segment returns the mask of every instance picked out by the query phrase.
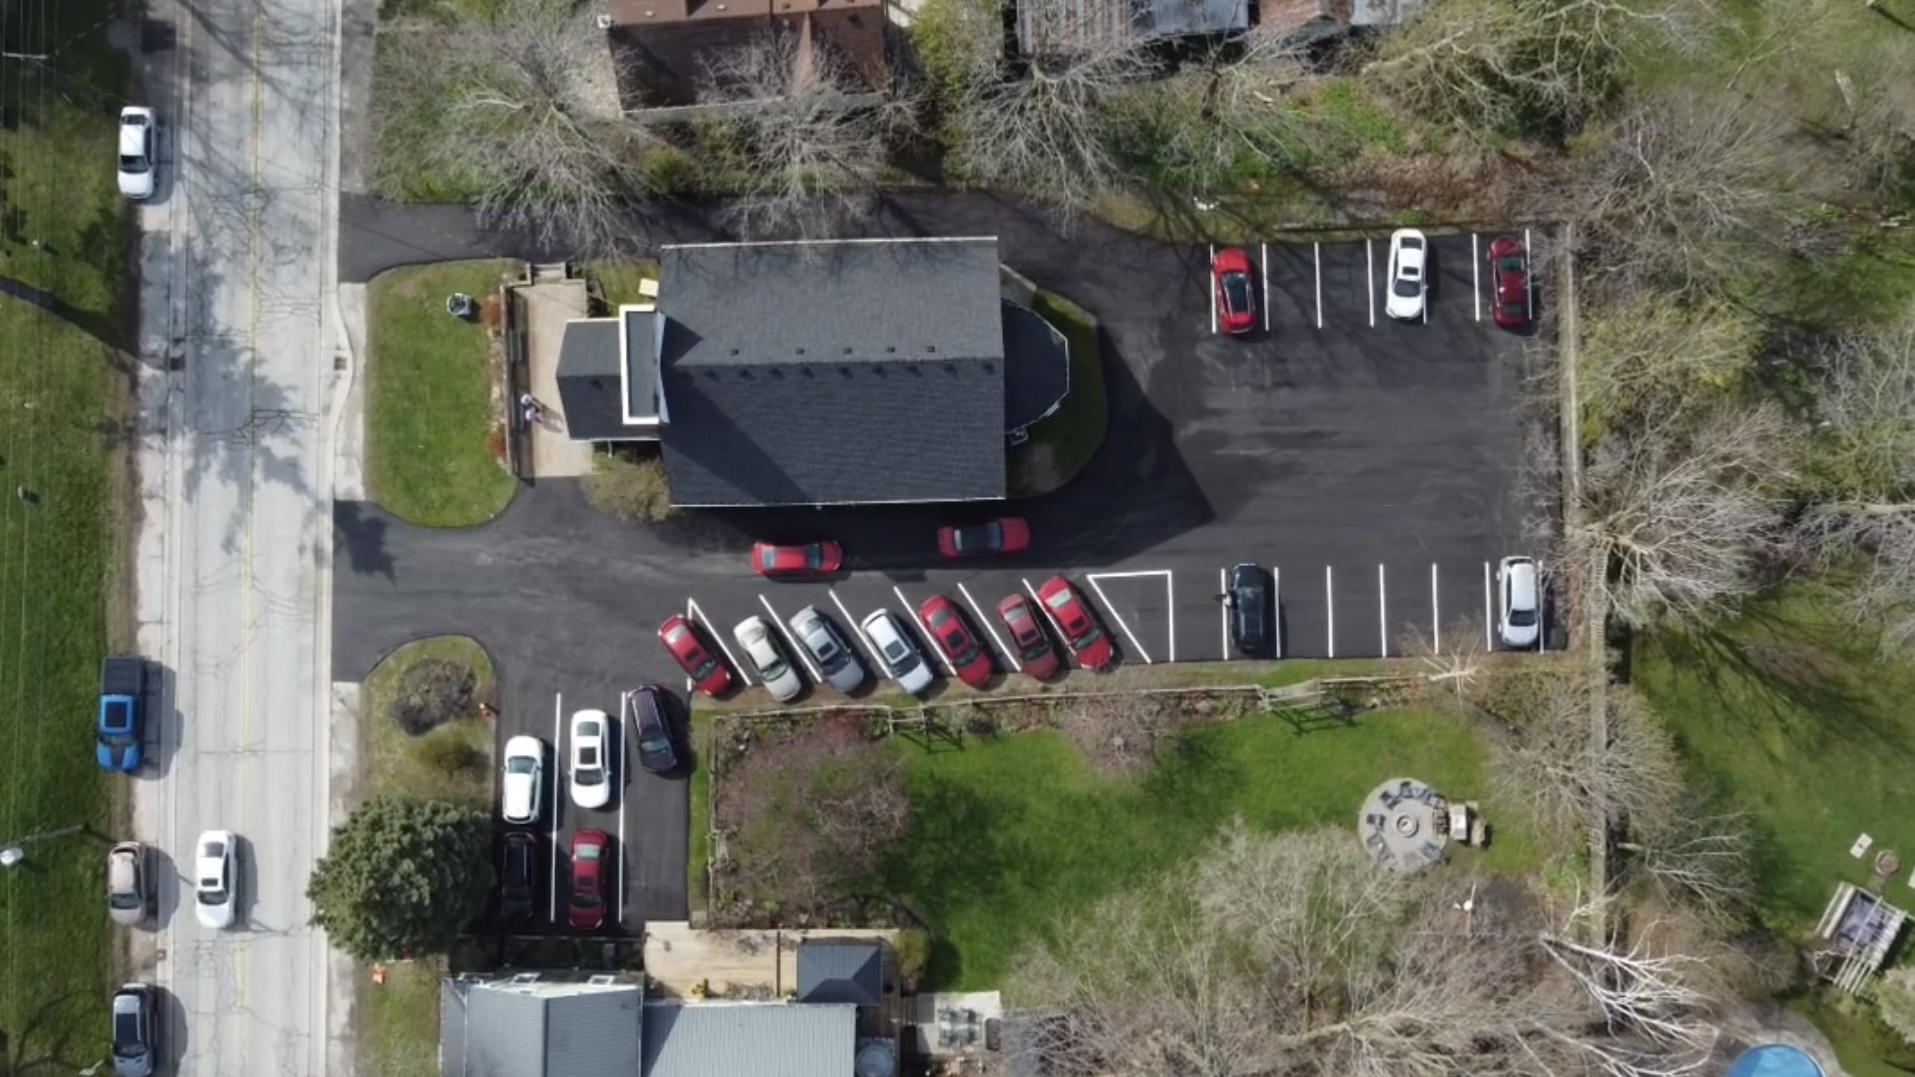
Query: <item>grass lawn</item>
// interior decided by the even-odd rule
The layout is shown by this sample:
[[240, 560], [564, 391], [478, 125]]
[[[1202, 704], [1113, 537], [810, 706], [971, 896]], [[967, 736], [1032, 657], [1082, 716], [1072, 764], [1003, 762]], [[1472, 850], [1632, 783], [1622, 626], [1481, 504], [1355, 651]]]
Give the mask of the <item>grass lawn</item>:
[[[1640, 642], [1633, 657], [1633, 678], [1681, 743], [1699, 780], [1751, 814], [1757, 826], [1762, 913], [1772, 928], [1798, 937], [1813, 929], [1838, 880], [1866, 883], [1875, 850], [1895, 849], [1907, 863], [1915, 850], [1915, 760], [1915, 666], [1878, 662], [1872, 639], [1860, 638], [1819, 604], [1817, 594], [1805, 588], [1755, 607], [1746, 617], [1718, 632], [1691, 638], [1656, 638]], [[1851, 858], [1849, 845], [1864, 831], [1876, 839], [1870, 857]], [[1914, 899], [1903, 877], [1889, 886], [1904, 906]]]
[[[363, 683], [361, 731], [366, 767], [365, 797], [396, 791], [470, 804], [490, 810], [492, 784], [490, 759], [494, 740], [491, 723], [482, 719], [460, 720], [429, 735], [456, 738], [482, 751], [487, 763], [455, 778], [422, 762], [412, 749], [419, 741], [406, 735], [388, 715], [403, 672], [420, 661], [435, 659], [457, 662], [477, 672], [479, 700], [495, 699], [494, 673], [488, 655], [467, 637], [437, 637], [408, 643], [384, 658]], [[360, 1047], [367, 1069], [384, 1077], [438, 1077], [439, 981], [445, 970], [442, 958], [389, 964], [384, 985], [372, 984], [370, 966], [359, 967]]]
[[711, 776], [706, 761], [712, 733], [712, 712], [693, 703], [690, 734], [686, 741], [691, 747], [690, 800], [690, 821], [689, 850], [687, 863], [689, 905], [695, 910], [705, 909], [708, 897], [707, 860], [710, 854]]
[[644, 304], [654, 301], [640, 290], [640, 282], [646, 280], [657, 281], [661, 278], [658, 262], [649, 259], [631, 260], [592, 261], [584, 265], [584, 276], [597, 283], [612, 311], [622, 304]]
[[0, 1073], [70, 1072], [105, 1062], [108, 997], [121, 971], [120, 946], [100, 904], [101, 866], [108, 840], [119, 835], [116, 796], [132, 778], [104, 775], [94, 764], [89, 725], [96, 706], [99, 661], [113, 646], [130, 644], [132, 618], [124, 569], [132, 562], [122, 514], [132, 495], [123, 453], [130, 448], [132, 360], [117, 349], [132, 340], [127, 270], [132, 220], [113, 181], [115, 112], [128, 91], [128, 62], [105, 44], [105, 24], [117, 7], [98, 0], [72, 0], [40, 8], [40, 18], [9, 21], [20, 33], [5, 47], [30, 53], [58, 51], [57, 72], [0, 59], [0, 103], [8, 117], [0, 129], [0, 177], [6, 211], [1, 223], [0, 355], [0, 459], [8, 489], [0, 519], [0, 843], [75, 825], [86, 832], [29, 846], [24, 864], [0, 874]]
[[367, 365], [366, 474], [369, 495], [388, 511], [417, 524], [444, 527], [472, 526], [490, 519], [505, 507], [517, 485], [493, 457], [487, 442], [493, 408], [488, 333], [478, 324], [455, 320], [444, 311], [447, 296], [457, 291], [483, 298], [513, 266], [498, 259], [402, 268], [381, 273], [369, 285], [369, 360]]
[[1488, 797], [1485, 748], [1478, 734], [1460, 720], [1405, 710], [1365, 715], [1357, 724], [1298, 735], [1283, 721], [1254, 718], [1196, 728], [1188, 751], [1137, 783], [1116, 782], [1091, 771], [1063, 737], [1044, 731], [929, 753], [900, 738], [899, 750], [909, 753], [913, 830], [883, 868], [883, 884], [928, 922], [938, 937], [929, 974], [941, 989], [985, 989], [998, 985], [1020, 947], [1054, 922], [1157, 873], [1173, 870], [1234, 815], [1270, 830], [1326, 825], [1354, 827], [1362, 798], [1377, 784], [1396, 775], [1421, 777], [1450, 793], [1480, 800], [1496, 834], [1489, 850], [1458, 852], [1457, 861], [1508, 873], [1539, 867], [1546, 853], [1534, 832]]
[[1011, 452], [1009, 486], [1013, 497], [1031, 497], [1060, 488], [1078, 474], [1103, 444], [1107, 427], [1108, 409], [1096, 322], [1086, 312], [1055, 294], [1039, 291], [1031, 307], [1066, 336], [1069, 346], [1070, 387], [1059, 411], [1031, 428], [1031, 440]]

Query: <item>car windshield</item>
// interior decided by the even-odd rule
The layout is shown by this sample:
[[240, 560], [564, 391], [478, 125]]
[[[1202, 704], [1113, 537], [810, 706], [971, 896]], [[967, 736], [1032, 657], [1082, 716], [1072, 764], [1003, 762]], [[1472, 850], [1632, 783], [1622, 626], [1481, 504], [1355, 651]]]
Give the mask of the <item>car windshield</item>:
[[661, 754], [669, 751], [670, 745], [669, 740], [662, 731], [655, 730], [641, 740], [640, 747], [642, 752], [656, 754]]
[[595, 861], [600, 859], [602, 847], [596, 843], [581, 844], [574, 849], [574, 858], [580, 861]]
[[1524, 259], [1518, 255], [1509, 255], [1500, 259], [1497, 264], [1498, 272], [1521, 275], [1524, 271]]
[[1404, 275], [1400, 275], [1393, 285], [1392, 290], [1395, 295], [1406, 298], [1418, 296], [1419, 292], [1419, 286], [1416, 282], [1414, 272], [1406, 269]]
[[761, 548], [760, 562], [763, 569], [768, 570], [775, 569], [779, 551], [777, 547], [767, 546]]
[[1227, 308], [1233, 311], [1247, 311], [1250, 306], [1250, 291], [1249, 280], [1246, 274], [1233, 272], [1223, 276], [1223, 287]]
[[693, 678], [698, 681], [702, 681], [711, 676], [720, 666], [715, 656], [707, 655], [703, 661], [697, 664], [692, 673]]
[[1020, 656], [1025, 660], [1032, 660], [1042, 656], [1049, 650], [1048, 645], [1040, 635], [1034, 633], [1020, 639]]
[[577, 784], [592, 785], [599, 784], [604, 780], [598, 750], [594, 747], [581, 747], [578, 756], [578, 762], [574, 779]]
[[1101, 638], [1101, 632], [1084, 621], [1079, 621], [1069, 627], [1073, 647], [1078, 650], [1084, 650]]
[[815, 544], [804, 548], [804, 560], [806, 565], [813, 569], [821, 569], [825, 563], [824, 550], [822, 544]]
[[948, 649], [955, 653], [967, 647], [970, 642], [962, 630], [954, 628], [942, 635], [942, 639]]
[[530, 774], [536, 769], [536, 761], [529, 757], [518, 756], [508, 759], [506, 766], [506, 772], [510, 774]]
[[1526, 306], [1520, 303], [1512, 303], [1510, 304], [1505, 304], [1500, 308], [1505, 317], [1512, 318], [1520, 318], [1526, 315]]
[[1510, 624], [1517, 627], [1531, 627], [1536, 625], [1538, 621], [1537, 611], [1529, 609], [1518, 609], [1511, 611], [1509, 618]]
[[203, 905], [212, 906], [220, 906], [227, 903], [227, 894], [220, 880], [216, 878], [209, 878], [200, 880], [198, 896], [198, 902]]
[[144, 1046], [141, 1041], [139, 1016], [137, 1012], [115, 1013], [113, 1035], [113, 1053], [120, 1058], [136, 1058], [144, 1054]]
[[120, 171], [131, 174], [143, 174], [150, 168], [146, 159], [143, 155], [120, 155], [119, 160]]
[[769, 681], [782, 679], [789, 671], [789, 664], [781, 658], [773, 657], [766, 661], [761, 661], [757, 663], [764, 678]]
[[973, 527], [958, 529], [954, 536], [954, 546], [960, 551], [985, 551], [997, 549], [1001, 544], [1001, 526], [995, 522]]

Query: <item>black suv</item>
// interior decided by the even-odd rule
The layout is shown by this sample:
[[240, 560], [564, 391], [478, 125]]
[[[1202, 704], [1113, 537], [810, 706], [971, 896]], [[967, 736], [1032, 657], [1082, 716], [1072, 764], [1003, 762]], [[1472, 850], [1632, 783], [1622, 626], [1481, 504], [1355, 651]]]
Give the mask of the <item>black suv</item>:
[[530, 831], [513, 830], [505, 834], [500, 883], [500, 912], [505, 919], [513, 921], [529, 919], [534, 913], [534, 880], [537, 874], [538, 837]]
[[1237, 564], [1231, 571], [1224, 600], [1229, 609], [1229, 625], [1233, 644], [1239, 654], [1250, 657], [1261, 657], [1266, 655], [1272, 645], [1270, 627], [1272, 616], [1268, 578], [1262, 569], [1253, 563]]
[[645, 684], [630, 693], [630, 703], [641, 765], [649, 772], [662, 775], [671, 773], [678, 765], [671, 734], [668, 694], [656, 684]]

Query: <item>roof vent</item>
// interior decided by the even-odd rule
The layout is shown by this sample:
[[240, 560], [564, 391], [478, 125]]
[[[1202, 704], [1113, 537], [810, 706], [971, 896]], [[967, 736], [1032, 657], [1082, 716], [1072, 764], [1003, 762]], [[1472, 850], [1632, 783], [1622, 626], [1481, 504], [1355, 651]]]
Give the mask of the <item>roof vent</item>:
[[943, 366], [946, 373], [954, 375], [958, 373], [958, 369], [955, 364], [948, 363]]
[[796, 350], [796, 354], [800, 355], [804, 355], [806, 353], [806, 349], [802, 347], [798, 347]]
[[850, 346], [843, 347], [843, 354], [849, 355], [853, 353], [854, 349]]
[[913, 364], [908, 366], [907, 368], [912, 375], [915, 376], [921, 377], [923, 372], [921, 366]]
[[617, 976], [613, 974], [596, 974], [589, 977], [587, 983], [593, 985], [608, 986], [617, 984]]
[[537, 983], [540, 978], [540, 974], [536, 972], [524, 972], [516, 974], [511, 977], [510, 983], [514, 985], [528, 985]]
[[841, 376], [848, 378], [852, 376], [852, 369], [848, 366], [841, 366], [839, 369]]
[[770, 369], [770, 373], [774, 378], [781, 379], [784, 377], [784, 371], [780, 368], [772, 367]]
[[798, 368], [801, 375], [808, 378], [814, 376], [814, 372], [812, 368], [808, 366]]
[[927, 353], [935, 353], [936, 349], [934, 345], [927, 345], [925, 349]]
[[984, 373], [994, 373], [994, 366], [990, 363], [986, 362], [979, 365]]
[[728, 350], [731, 356], [738, 356], [740, 353], [740, 349], [736, 348], [733, 348]]
[[888, 354], [895, 353], [896, 349], [894, 346], [885, 346], [884, 351]]

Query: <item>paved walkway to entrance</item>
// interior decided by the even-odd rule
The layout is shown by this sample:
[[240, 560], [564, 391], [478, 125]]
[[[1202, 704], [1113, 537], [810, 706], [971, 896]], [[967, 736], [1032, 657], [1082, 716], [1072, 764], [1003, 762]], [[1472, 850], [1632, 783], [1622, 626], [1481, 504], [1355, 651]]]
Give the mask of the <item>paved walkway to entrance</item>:
[[533, 479], [576, 477], [591, 473], [593, 452], [590, 443], [571, 441], [566, 433], [556, 378], [566, 323], [588, 316], [587, 284], [581, 278], [524, 286], [517, 289], [525, 314], [526, 348], [530, 391], [543, 405], [541, 421], [531, 434]]

